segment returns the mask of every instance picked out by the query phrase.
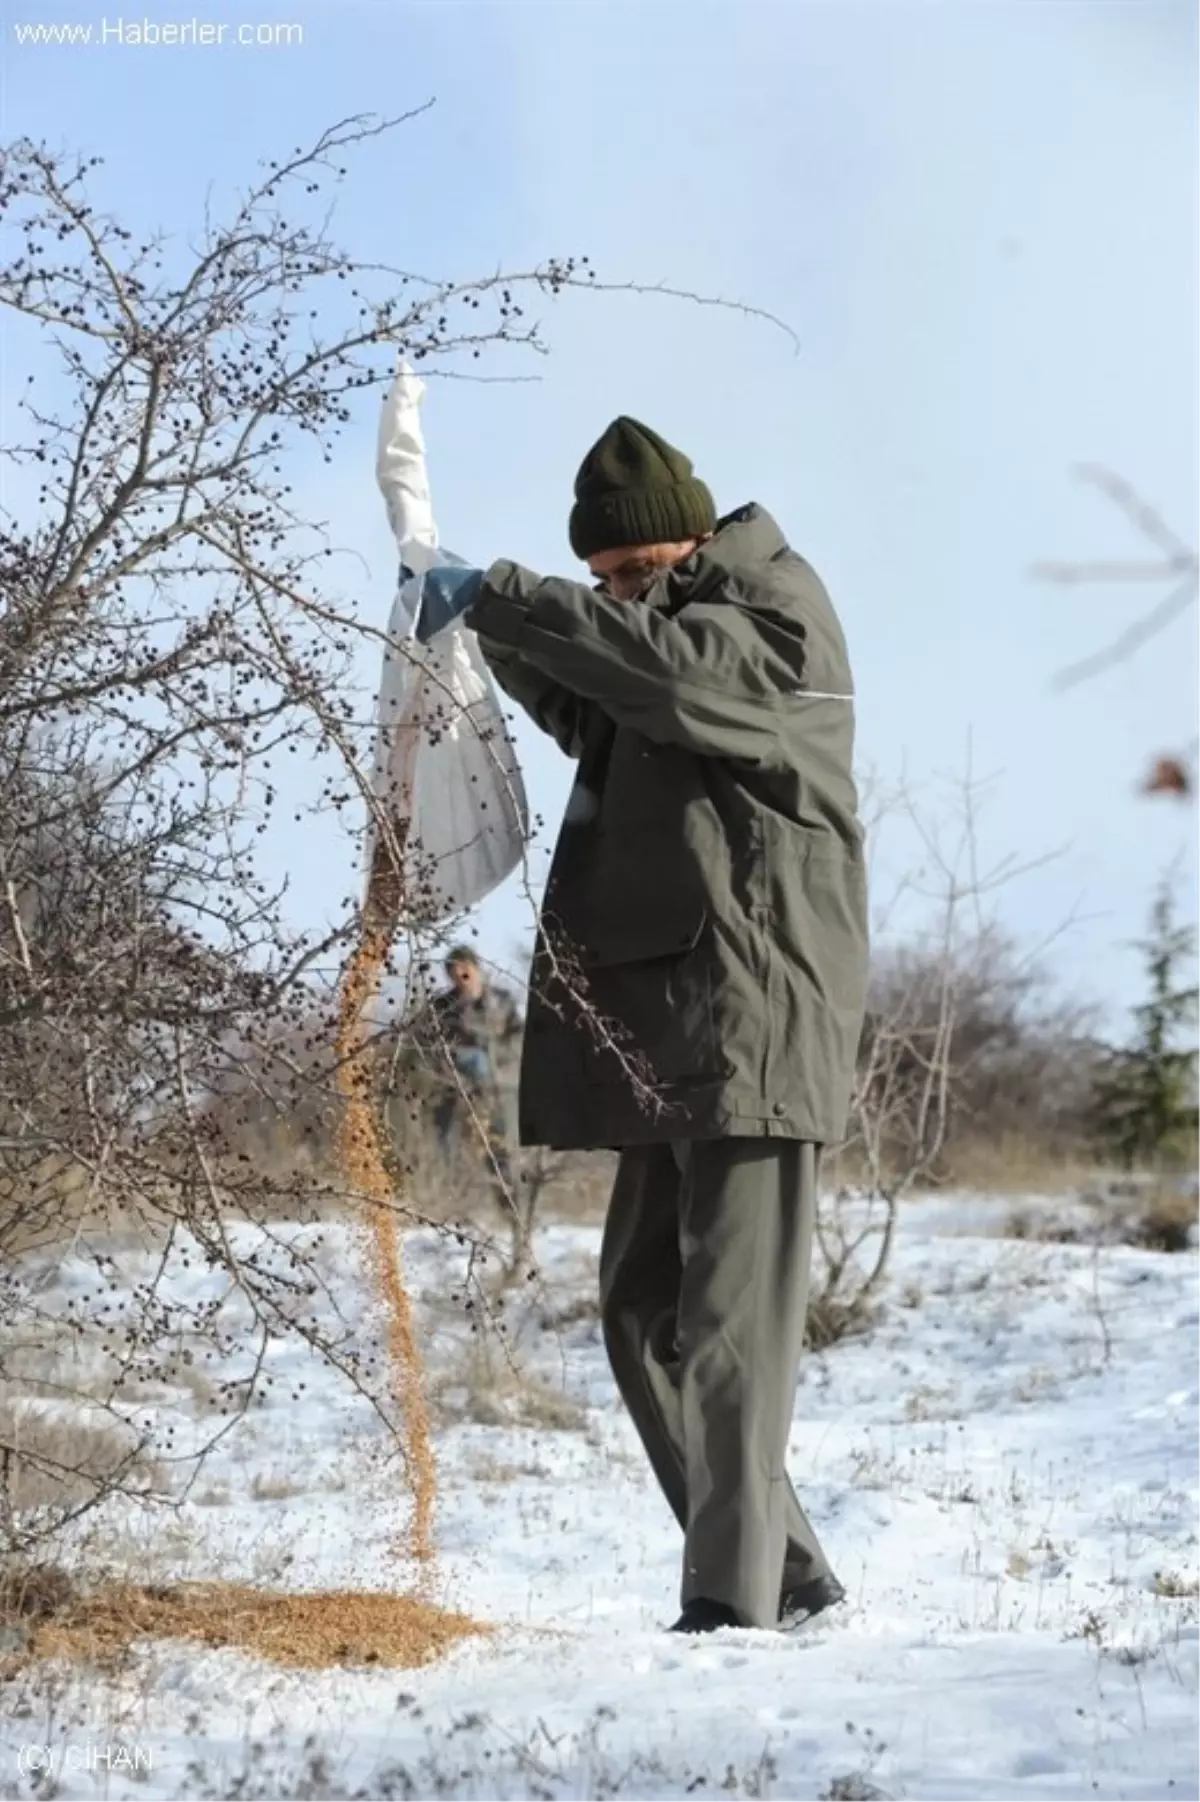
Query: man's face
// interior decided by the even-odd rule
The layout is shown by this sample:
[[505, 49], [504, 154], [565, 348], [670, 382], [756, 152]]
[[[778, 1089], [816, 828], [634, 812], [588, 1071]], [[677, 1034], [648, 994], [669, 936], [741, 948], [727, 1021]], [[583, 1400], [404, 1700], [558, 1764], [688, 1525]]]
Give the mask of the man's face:
[[626, 601], [639, 599], [665, 569], [685, 560], [693, 554], [701, 540], [693, 539], [685, 542], [622, 547], [599, 552], [589, 559], [589, 567], [608, 595], [617, 600]]
[[457, 960], [447, 965], [447, 972], [452, 983], [458, 993], [472, 1000], [479, 999], [483, 990], [483, 975], [479, 966], [465, 960]]

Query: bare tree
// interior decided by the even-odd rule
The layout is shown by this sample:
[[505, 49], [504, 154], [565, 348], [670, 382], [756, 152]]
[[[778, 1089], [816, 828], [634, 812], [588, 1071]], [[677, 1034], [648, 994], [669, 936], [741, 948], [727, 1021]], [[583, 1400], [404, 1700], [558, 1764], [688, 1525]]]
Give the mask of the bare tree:
[[917, 1186], [935, 1180], [956, 1117], [969, 1103], [970, 1080], [1012, 1025], [1025, 980], [1044, 946], [1017, 957], [996, 922], [994, 899], [1007, 885], [1049, 861], [1045, 856], [1022, 862], [1010, 856], [985, 864], [979, 840], [978, 817], [988, 784], [974, 777], [969, 768], [952, 786], [950, 802], [920, 801], [905, 784], [892, 794], [877, 789], [866, 804], [873, 866], [878, 864], [880, 839], [889, 821], [903, 821], [915, 839], [919, 863], [878, 898], [873, 928], [876, 950], [845, 1142], [831, 1162], [835, 1189], [822, 1200], [816, 1227], [823, 1269], [809, 1309], [809, 1337], [819, 1345], [866, 1326], [889, 1263], [901, 1200]]
[[[27, 346], [32, 367], [19, 404], [27, 430], [4, 451], [25, 504], [0, 522], [0, 1238], [9, 1254], [74, 1222], [81, 1249], [98, 1209], [151, 1224], [169, 1243], [183, 1236], [233, 1277], [253, 1324], [219, 1350], [239, 1366], [230, 1408], [245, 1409], [259, 1379], [253, 1345], [280, 1331], [305, 1333], [358, 1384], [373, 1388], [357, 1353], [314, 1322], [315, 1265], [297, 1250], [285, 1268], [236, 1252], [224, 1223], [232, 1211], [268, 1226], [281, 1203], [327, 1196], [330, 1178], [292, 1164], [278, 1180], [247, 1152], [221, 1099], [234, 1092], [293, 1118], [299, 1092], [336, 1107], [327, 1060], [312, 1056], [323, 1029], [316, 971], [339, 958], [359, 927], [352, 899], [336, 929], [317, 939], [288, 923], [286, 882], [271, 879], [264, 851], [284, 762], [311, 755], [324, 774], [319, 806], [360, 817], [370, 808], [370, 719], [351, 678], [356, 641], [384, 637], [327, 584], [329, 543], [295, 511], [293, 477], [306, 458], [329, 463], [361, 392], [389, 378], [397, 350], [425, 367], [461, 373], [497, 344], [540, 348], [518, 295], [550, 296], [582, 275], [571, 262], [459, 284], [359, 264], [330, 240], [320, 202], [352, 149], [396, 124], [349, 119], [263, 172], [225, 219], [206, 218], [195, 245], [133, 234], [92, 199], [97, 159], [65, 159], [23, 140], [0, 157], [0, 204], [15, 247], [0, 273], [10, 352]], [[147, 1294], [99, 1334], [114, 1398], [133, 1375], [168, 1368], [184, 1339], [222, 1337]], [[53, 1331], [19, 1280], [4, 1289], [2, 1326]], [[79, 1505], [73, 1500], [36, 1523], [50, 1529]], [[121, 1481], [120, 1459], [85, 1500]], [[28, 1444], [7, 1443], [0, 1452], [27, 1463]]]
[[[1057, 673], [1056, 686], [1068, 689], [1130, 659], [1195, 605], [1200, 588], [1200, 554], [1171, 528], [1125, 479], [1098, 465], [1084, 465], [1077, 472], [1080, 479], [1094, 486], [1116, 506], [1157, 555], [1149, 560], [1114, 560], [1065, 562], [1047, 561], [1036, 565], [1034, 573], [1045, 580], [1068, 587], [1100, 583], [1155, 587], [1164, 591], [1156, 602], [1142, 612], [1112, 643]], [[1143, 780], [1142, 792], [1187, 798], [1195, 791], [1197, 742], [1185, 747], [1155, 755]]]
[[[330, 1056], [331, 976], [363, 932], [417, 939], [437, 925], [433, 893], [396, 888], [406, 824], [378, 801], [370, 777], [375, 720], [353, 677], [356, 649], [406, 655], [332, 584], [329, 538], [297, 508], [296, 477], [333, 462], [342, 430], [403, 354], [426, 373], [474, 380], [477, 362], [495, 349], [545, 350], [529, 306], [595, 283], [585, 258], [454, 281], [356, 260], [331, 238], [326, 199], [362, 145], [407, 123], [350, 118], [265, 168], [223, 218], [207, 212], [191, 240], [133, 233], [95, 198], [99, 158], [67, 158], [25, 139], [0, 151], [0, 206], [13, 248], [0, 268], [10, 383], [24, 359], [17, 440], [4, 446], [11, 503], [0, 524], [0, 1251], [12, 1254], [66, 1232], [111, 1283], [94, 1222], [113, 1215], [157, 1234], [163, 1271], [180, 1247], [224, 1272], [242, 1314], [235, 1332], [216, 1314], [181, 1311], [159, 1284], [63, 1322], [19, 1275], [0, 1287], [0, 1382], [16, 1379], [15, 1338], [25, 1360], [67, 1330], [97, 1347], [112, 1408], [139, 1377], [169, 1374], [201, 1344], [225, 1371], [227, 1413], [243, 1413], [258, 1392], [270, 1336], [299, 1333], [361, 1387], [391, 1426], [398, 1410], [351, 1331], [318, 1323], [319, 1261], [273, 1222], [359, 1198], [323, 1157], [286, 1156], [265, 1169], [252, 1133], [266, 1121], [327, 1135], [346, 1103], [345, 1073]], [[313, 808], [344, 821], [349, 864], [373, 826], [377, 871], [366, 911], [349, 895], [334, 927], [319, 936], [291, 924], [287, 881], [270, 870], [270, 828], [281, 807], [281, 770], [304, 761], [319, 773]], [[0, 1509], [10, 1543], [26, 1545], [121, 1483], [146, 1447], [136, 1437], [83, 1488], [36, 1516]], [[30, 1446], [0, 1423], [0, 1465], [7, 1479], [30, 1461]], [[379, 1024], [347, 1046], [347, 1059], [374, 1057]], [[257, 1226], [251, 1251], [228, 1228], [231, 1214]], [[386, 1202], [412, 1221], [422, 1215], [394, 1192]]]

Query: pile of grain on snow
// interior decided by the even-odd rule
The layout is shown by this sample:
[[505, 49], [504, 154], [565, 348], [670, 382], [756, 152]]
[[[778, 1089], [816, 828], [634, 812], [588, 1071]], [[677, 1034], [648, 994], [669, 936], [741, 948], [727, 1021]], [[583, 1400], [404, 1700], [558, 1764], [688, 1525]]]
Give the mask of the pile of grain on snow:
[[174, 1639], [249, 1653], [282, 1667], [329, 1668], [339, 1666], [418, 1667], [441, 1657], [457, 1641], [492, 1631], [469, 1618], [406, 1595], [349, 1591], [280, 1594], [233, 1583], [186, 1583], [167, 1585], [112, 1584], [72, 1598], [45, 1617], [30, 1622], [30, 1654], [36, 1658], [64, 1657], [102, 1664], [118, 1662], [139, 1638]]

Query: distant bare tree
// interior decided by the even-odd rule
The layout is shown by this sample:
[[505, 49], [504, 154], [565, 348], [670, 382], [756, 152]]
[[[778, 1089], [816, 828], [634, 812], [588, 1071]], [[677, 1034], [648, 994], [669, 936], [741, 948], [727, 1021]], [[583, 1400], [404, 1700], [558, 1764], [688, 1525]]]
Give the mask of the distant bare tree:
[[[1058, 673], [1056, 684], [1061, 689], [1068, 689], [1132, 658], [1140, 649], [1193, 607], [1200, 591], [1200, 557], [1195, 548], [1180, 538], [1126, 480], [1098, 465], [1084, 465], [1077, 476], [1103, 493], [1124, 515], [1158, 555], [1146, 561], [1041, 562], [1033, 572], [1044, 580], [1068, 587], [1099, 583], [1157, 587], [1166, 590], [1158, 601], [1140, 614], [1112, 643]], [[1187, 798], [1195, 792], [1197, 742], [1184, 748], [1155, 754], [1143, 780], [1142, 792]]]
[[[893, 794], [876, 793], [868, 803], [868, 841], [877, 864], [879, 841], [889, 819], [903, 820], [916, 837], [921, 863], [877, 901], [873, 969], [846, 1141], [830, 1163], [836, 1188], [822, 1200], [816, 1228], [823, 1269], [809, 1311], [809, 1335], [815, 1344], [829, 1342], [866, 1324], [891, 1258], [900, 1201], [917, 1186], [935, 1179], [956, 1118], [969, 1103], [971, 1080], [1010, 1033], [1034, 956], [1017, 958], [998, 926], [993, 909], [997, 892], [1049, 860], [1043, 856], [1023, 863], [1009, 856], [985, 866], [978, 838], [978, 816], [986, 786], [967, 769], [948, 805], [919, 801], [905, 785]], [[901, 916], [915, 905], [919, 919], [907, 925]]]
[[[920, 1181], [954, 1174], [958, 1153], [978, 1143], [1022, 1140], [1046, 1153], [1079, 1149], [1085, 1140], [1090, 1081], [1099, 1062], [1096, 1006], [1057, 994], [1043, 962], [1032, 958], [993, 920], [964, 944], [954, 976], [956, 1076], [950, 1091], [942, 1143]], [[941, 950], [926, 937], [885, 947], [875, 961], [860, 1062], [868, 1069], [880, 1055], [879, 1037], [893, 1020], [905, 1015], [930, 1038], [935, 1037], [945, 994]], [[884, 1163], [903, 1158], [903, 1145], [916, 1139], [924, 1086], [911, 1050], [895, 1072], [895, 1116]]]

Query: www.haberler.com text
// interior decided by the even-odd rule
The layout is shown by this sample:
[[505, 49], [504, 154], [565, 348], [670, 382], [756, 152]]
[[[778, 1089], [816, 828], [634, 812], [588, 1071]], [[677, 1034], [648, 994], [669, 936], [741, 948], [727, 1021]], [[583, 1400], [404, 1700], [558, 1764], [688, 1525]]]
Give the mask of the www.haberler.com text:
[[198, 18], [167, 20], [117, 15], [89, 22], [15, 22], [13, 29], [18, 44], [35, 47], [159, 49], [164, 48], [295, 48], [304, 45], [303, 24], [278, 21], [237, 22]]

